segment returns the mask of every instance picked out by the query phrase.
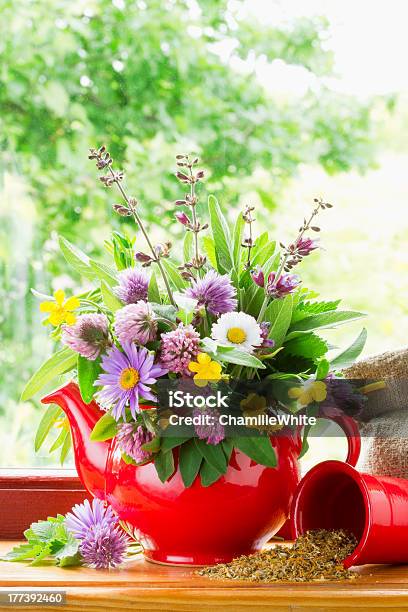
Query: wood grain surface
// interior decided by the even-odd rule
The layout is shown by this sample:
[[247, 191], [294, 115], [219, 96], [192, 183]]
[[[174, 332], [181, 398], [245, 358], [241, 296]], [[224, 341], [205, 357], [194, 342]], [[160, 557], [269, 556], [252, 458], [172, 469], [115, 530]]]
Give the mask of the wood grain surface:
[[[67, 591], [67, 605], [43, 608], [26, 606], [21, 610], [57, 610], [64, 612], [83, 610], [87, 612], [134, 610], [157, 610], [194, 612], [205, 611], [249, 612], [262, 609], [280, 612], [303, 612], [310, 609], [316, 612], [334, 612], [360, 610], [399, 612], [403, 610], [408, 612], [408, 566], [368, 566], [353, 569], [360, 575], [355, 581], [303, 584], [257, 584], [241, 582], [211, 580], [195, 575], [193, 568], [179, 568], [150, 564], [140, 554], [125, 563], [122, 568], [109, 571], [99, 571], [86, 568], [71, 568], [61, 569], [50, 565], [30, 567], [20, 563], [0, 563], [0, 590], [36, 590], [58, 589]], [[0, 555], [8, 551], [13, 542], [0, 542]], [[11, 606], [0, 606], [0, 610], [9, 611]]]

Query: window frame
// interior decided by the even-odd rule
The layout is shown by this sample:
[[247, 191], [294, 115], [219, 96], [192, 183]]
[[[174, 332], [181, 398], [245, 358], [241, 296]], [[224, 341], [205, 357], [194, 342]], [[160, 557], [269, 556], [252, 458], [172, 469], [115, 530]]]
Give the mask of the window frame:
[[0, 468], [0, 539], [22, 539], [24, 531], [31, 523], [48, 517], [67, 513], [76, 503], [80, 503], [86, 498], [91, 499], [90, 494], [86, 491], [74, 469], [22, 468]]

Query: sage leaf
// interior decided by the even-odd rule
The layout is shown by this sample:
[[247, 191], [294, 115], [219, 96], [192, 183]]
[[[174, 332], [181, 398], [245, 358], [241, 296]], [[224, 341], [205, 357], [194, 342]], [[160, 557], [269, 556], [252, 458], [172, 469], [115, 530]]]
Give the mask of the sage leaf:
[[22, 393], [21, 398], [22, 401], [26, 401], [30, 399], [49, 382], [58, 376], [71, 370], [77, 365], [77, 354], [67, 347], [64, 348], [56, 352], [46, 361], [42, 365], [32, 376], [26, 385]]
[[90, 435], [90, 440], [95, 441], [103, 441], [114, 438], [116, 434], [117, 430], [117, 423], [115, 419], [108, 413], [106, 413], [98, 420], [93, 429]]
[[95, 360], [89, 360], [79, 354], [77, 367], [78, 377], [78, 383], [83, 401], [87, 404], [92, 402], [95, 391], [94, 383], [98, 377], [101, 370], [101, 361], [100, 357]]
[[240, 450], [253, 460], [262, 465], [269, 467], [276, 467], [277, 461], [275, 451], [268, 436], [258, 436], [256, 437], [242, 437], [234, 439], [234, 446]]
[[179, 467], [183, 482], [186, 487], [190, 487], [197, 476], [202, 462], [202, 455], [195, 444], [194, 439], [191, 439], [181, 445], [179, 452]]

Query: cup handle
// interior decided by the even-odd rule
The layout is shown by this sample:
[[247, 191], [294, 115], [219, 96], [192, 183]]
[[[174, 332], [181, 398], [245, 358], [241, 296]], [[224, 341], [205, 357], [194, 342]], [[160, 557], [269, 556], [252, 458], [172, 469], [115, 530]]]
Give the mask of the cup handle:
[[361, 448], [361, 438], [359, 428], [357, 422], [352, 417], [340, 412], [335, 408], [322, 409], [319, 413], [318, 418], [322, 418], [334, 421], [336, 423], [341, 427], [347, 437], [348, 445], [348, 452], [345, 462], [355, 467], [359, 459]]

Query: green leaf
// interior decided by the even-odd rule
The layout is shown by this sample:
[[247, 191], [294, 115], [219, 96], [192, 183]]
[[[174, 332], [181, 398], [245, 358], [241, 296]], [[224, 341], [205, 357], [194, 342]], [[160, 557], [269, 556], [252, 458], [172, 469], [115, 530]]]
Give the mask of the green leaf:
[[359, 319], [365, 316], [365, 314], [357, 311], [329, 311], [309, 316], [307, 316], [290, 327], [290, 332], [303, 331], [308, 331], [320, 328], [330, 328], [351, 321]]
[[157, 281], [157, 278], [155, 272], [153, 271], [150, 278], [148, 289], [148, 298], [149, 302], [152, 302], [160, 304], [161, 303], [160, 292]]
[[234, 446], [240, 450], [253, 460], [262, 465], [269, 467], [276, 467], [277, 463], [276, 454], [268, 436], [258, 436], [256, 437], [242, 437], [234, 439]]
[[215, 247], [214, 240], [209, 236], [204, 236], [202, 239], [202, 243], [204, 251], [211, 266], [216, 270], [217, 268], [217, 261], [215, 251]]
[[179, 467], [183, 482], [186, 487], [190, 487], [197, 476], [202, 462], [202, 455], [195, 444], [194, 439], [190, 439], [180, 447], [179, 456]]
[[175, 265], [167, 259], [161, 259], [161, 262], [169, 278], [172, 285], [179, 291], [183, 291], [187, 287], [187, 283], [182, 277], [179, 271]]
[[146, 451], [150, 453], [155, 453], [159, 451], [161, 446], [161, 439], [160, 437], [156, 435], [150, 441], [143, 444], [142, 444], [141, 448]]
[[78, 248], [63, 237], [59, 235], [59, 245], [62, 253], [67, 263], [73, 267], [80, 275], [92, 280], [96, 278], [95, 272], [91, 269], [89, 257]]
[[33, 558], [38, 550], [41, 550], [42, 546], [28, 543], [24, 543], [16, 546], [4, 556], [0, 557], [0, 560], [5, 561], [20, 561], [29, 559]]
[[211, 486], [214, 483], [224, 474], [221, 473], [213, 467], [207, 462], [203, 461], [200, 471], [200, 477], [202, 486], [205, 487]]
[[52, 427], [57, 420], [63, 412], [59, 406], [52, 404], [47, 407], [42, 417], [36, 432], [34, 447], [36, 452], [38, 452], [49, 433]]
[[210, 195], [208, 199], [208, 203], [210, 222], [214, 241], [216, 261], [217, 261], [217, 268], [220, 274], [230, 274], [234, 267], [233, 255], [231, 250], [232, 240], [227, 222], [216, 199], [213, 195]]
[[228, 464], [230, 460], [233, 449], [233, 440], [230, 438], [225, 438], [221, 443], [226, 457], [227, 463]]
[[92, 402], [95, 391], [94, 383], [98, 377], [101, 371], [101, 358], [99, 357], [92, 361], [78, 354], [78, 363], [77, 367], [78, 377], [78, 383], [82, 399], [87, 404]]
[[259, 359], [252, 355], [241, 350], [230, 347], [218, 346], [217, 351], [215, 355], [216, 359], [225, 362], [255, 368], [264, 369], [265, 365]]
[[303, 334], [285, 343], [284, 347], [285, 353], [292, 355], [314, 359], [321, 357], [326, 354], [328, 349], [327, 342], [318, 336], [312, 333], [306, 333], [308, 334]]
[[118, 285], [118, 281], [114, 269], [104, 264], [97, 262], [93, 260], [89, 260], [90, 266], [93, 271], [95, 276], [100, 280], [106, 282], [108, 286], [113, 287]]
[[112, 311], [113, 313], [124, 306], [122, 302], [116, 297], [111, 288], [103, 279], [101, 282], [101, 293], [103, 301], [106, 307]]
[[62, 427], [60, 432], [58, 436], [52, 445], [49, 450], [49, 454], [53, 452], [62, 446], [65, 440], [67, 429], [63, 427]]
[[151, 303], [151, 307], [154, 314], [160, 318], [168, 320], [170, 323], [174, 323], [176, 320], [177, 309], [171, 305], [166, 305]]
[[70, 431], [66, 431], [66, 435], [64, 441], [62, 445], [60, 456], [60, 463], [62, 466], [66, 458], [71, 447], [71, 435]]
[[187, 231], [185, 235], [183, 246], [183, 258], [184, 262], [189, 262], [191, 258], [192, 251], [193, 237], [193, 232], [189, 231]]
[[354, 342], [345, 350], [335, 357], [330, 363], [331, 369], [336, 370], [341, 370], [346, 368], [352, 365], [362, 352], [364, 348], [367, 338], [367, 330], [364, 328]]
[[321, 380], [325, 379], [329, 372], [330, 368], [330, 364], [328, 360], [326, 359], [321, 359], [318, 363], [315, 376], [317, 380]]
[[161, 437], [160, 440], [160, 447], [163, 452], [166, 452], [173, 449], [174, 448], [181, 445], [187, 441], [189, 440], [189, 438], [185, 436], [169, 436], [167, 437]]
[[268, 306], [266, 310], [264, 320], [271, 323], [271, 327], [269, 333], [269, 338], [274, 340], [275, 344], [275, 348], [279, 348], [283, 343], [292, 318], [293, 299], [292, 295], [287, 295], [284, 299], [276, 300], [278, 299], [273, 300]]
[[66, 347], [63, 348], [55, 353], [35, 372], [26, 385], [22, 393], [21, 398], [22, 401], [26, 401], [31, 398], [49, 382], [58, 376], [71, 370], [76, 366], [77, 360], [77, 353]]
[[215, 445], [211, 444], [207, 444], [204, 440], [201, 440], [197, 438], [194, 438], [195, 443], [196, 447], [206, 461], [208, 463], [215, 469], [220, 473], [225, 473], [227, 468], [227, 463], [225, 455], [220, 444]]
[[162, 450], [154, 457], [154, 464], [159, 478], [163, 483], [167, 481], [174, 472], [175, 467], [174, 464], [173, 451], [171, 450], [164, 452]]
[[275, 255], [276, 247], [276, 241], [270, 241], [258, 251], [252, 259], [252, 263], [253, 267], [260, 265], [259, 266], [263, 267], [266, 262], [271, 262]]
[[105, 413], [97, 422], [94, 427], [90, 435], [90, 440], [95, 441], [103, 441], [114, 438], [116, 434], [117, 430], [117, 422], [109, 413]]
[[74, 538], [71, 534], [67, 534], [67, 540], [65, 544], [58, 551], [55, 555], [57, 559], [57, 563], [60, 567], [64, 567], [78, 565], [80, 564], [81, 558], [79, 551], [80, 540]]

